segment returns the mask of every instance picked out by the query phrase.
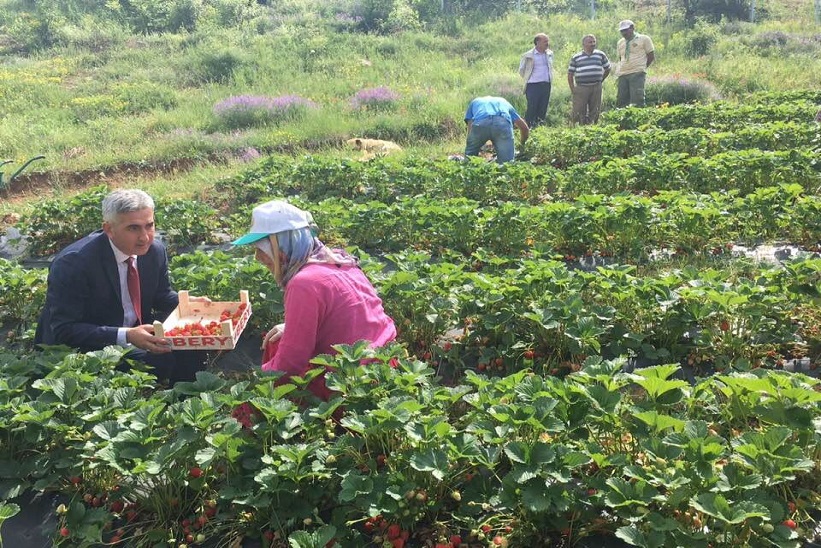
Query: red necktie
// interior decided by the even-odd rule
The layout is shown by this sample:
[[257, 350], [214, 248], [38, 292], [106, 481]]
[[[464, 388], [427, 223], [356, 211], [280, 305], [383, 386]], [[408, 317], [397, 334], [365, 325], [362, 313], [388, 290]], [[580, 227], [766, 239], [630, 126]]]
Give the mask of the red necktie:
[[141, 297], [139, 275], [133, 257], [129, 257], [126, 262], [128, 263], [127, 274], [127, 285], [133, 307], [136, 315], [138, 324], [142, 324], [141, 303]]

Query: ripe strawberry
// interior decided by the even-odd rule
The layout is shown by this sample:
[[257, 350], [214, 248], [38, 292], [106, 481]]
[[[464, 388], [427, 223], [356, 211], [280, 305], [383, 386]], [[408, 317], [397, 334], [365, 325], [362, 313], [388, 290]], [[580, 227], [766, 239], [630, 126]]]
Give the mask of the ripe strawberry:
[[489, 534], [492, 529], [489, 525], [485, 524], [486, 525], [482, 525], [480, 529], [485, 534]]
[[533, 350], [527, 350], [523, 353], [523, 357], [528, 360], [532, 360], [533, 359], [535, 354]]
[[73, 476], [68, 480], [74, 485], [79, 485], [81, 482], [82, 484], [82, 478], [79, 476]]
[[787, 504], [790, 515], [791, 514], [795, 513], [796, 509], [796, 506], [795, 502], [791, 501], [790, 500]]
[[195, 467], [190, 468], [189, 475], [193, 478], [200, 478], [203, 474], [203, 470], [199, 467]]
[[399, 539], [402, 531], [400, 525], [396, 524], [391, 524], [388, 528], [386, 533], [389, 540]]
[[782, 526], [783, 525], [791, 529], [796, 529], [797, 525], [795, 521], [791, 519], [787, 519], [782, 522]]
[[460, 536], [458, 535], [452, 535], [449, 540], [453, 548], [457, 548], [462, 544], [462, 540]]
[[60, 535], [65, 538], [70, 536], [70, 530], [66, 527], [62, 527], [60, 530]]
[[730, 325], [728, 321], [726, 320], [722, 320], [720, 324], [720, 330], [724, 332], [726, 332], [730, 329]]
[[110, 505], [110, 510], [115, 513], [119, 513], [123, 511], [124, 507], [124, 504], [122, 500], [114, 500]]

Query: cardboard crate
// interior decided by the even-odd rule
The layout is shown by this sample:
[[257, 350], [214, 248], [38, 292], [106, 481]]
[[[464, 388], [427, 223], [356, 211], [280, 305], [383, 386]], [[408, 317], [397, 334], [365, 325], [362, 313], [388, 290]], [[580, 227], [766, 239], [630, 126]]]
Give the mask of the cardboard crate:
[[[170, 341], [173, 350], [230, 350], [234, 349], [241, 334], [245, 328], [252, 312], [247, 290], [240, 290], [240, 302], [199, 302], [189, 300], [189, 291], [183, 290], [178, 292], [179, 298], [179, 305], [164, 322], [155, 321], [153, 325], [156, 336], [165, 338]], [[206, 335], [190, 336], [168, 335], [167, 333], [178, 327], [183, 327], [187, 324], [194, 323], [210, 324], [212, 320], [220, 323], [219, 335]], [[220, 322], [221, 313], [226, 310], [232, 314], [239, 310], [243, 302], [246, 306], [235, 325], [231, 318]]]

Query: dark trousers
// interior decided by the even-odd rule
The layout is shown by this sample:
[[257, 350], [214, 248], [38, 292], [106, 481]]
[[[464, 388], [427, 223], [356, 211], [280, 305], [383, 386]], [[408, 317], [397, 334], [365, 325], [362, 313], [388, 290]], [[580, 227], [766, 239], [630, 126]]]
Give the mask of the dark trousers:
[[525, 121], [531, 129], [545, 122], [549, 104], [551, 89], [551, 82], [540, 82], [538, 83], [528, 83], [526, 87], [525, 93], [527, 101], [527, 108], [525, 116]]
[[[206, 370], [207, 351], [175, 351], [163, 354], [151, 353], [138, 349], [132, 349], [126, 356], [126, 358], [143, 362], [152, 367], [151, 373], [155, 375], [159, 380], [167, 380], [172, 385], [177, 382], [196, 380], [196, 371], [202, 371]], [[124, 371], [129, 369], [128, 365], [124, 363], [117, 368]]]

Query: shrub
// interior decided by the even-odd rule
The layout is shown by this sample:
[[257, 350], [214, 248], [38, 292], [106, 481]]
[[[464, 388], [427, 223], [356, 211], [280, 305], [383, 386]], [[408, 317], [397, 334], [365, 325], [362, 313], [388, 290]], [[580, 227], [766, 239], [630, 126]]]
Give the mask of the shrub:
[[115, 22], [109, 21], [89, 15], [85, 15], [76, 23], [64, 25], [58, 29], [59, 43], [63, 45], [89, 49], [95, 51], [102, 51], [123, 42], [126, 36], [126, 31]]
[[295, 95], [289, 95], [273, 98], [265, 96], [243, 95], [230, 97], [219, 102], [214, 107], [213, 112], [217, 119], [220, 127], [226, 129], [238, 129], [280, 123], [284, 121], [300, 119], [305, 116], [310, 109], [318, 108], [316, 104], [309, 100]]
[[233, 78], [234, 72], [246, 63], [246, 56], [241, 52], [229, 49], [221, 51], [201, 53], [186, 63], [183, 69], [188, 81], [193, 84], [204, 83], [229, 83]]
[[671, 105], [698, 102], [707, 102], [720, 99], [720, 95], [715, 86], [710, 81], [690, 78], [676, 75], [671, 76], [651, 77], [647, 79], [646, 92], [646, 100], [648, 104], [662, 104], [666, 103]]
[[392, 110], [395, 106], [399, 98], [399, 94], [384, 86], [373, 88], [365, 88], [357, 92], [354, 96], [351, 101], [352, 108], [359, 110], [382, 111]]
[[699, 57], [707, 55], [718, 40], [719, 36], [719, 30], [713, 25], [709, 25], [699, 21], [694, 27], [673, 35], [668, 46], [668, 50], [678, 52], [688, 57]]
[[8, 44], [8, 49], [15, 51], [23, 51], [28, 52], [46, 49], [58, 43], [58, 35], [59, 29], [65, 22], [65, 18], [52, 11], [44, 8], [36, 13], [22, 12], [4, 26], [4, 32], [7, 36]]
[[413, 8], [407, 0], [396, 0], [385, 24], [385, 30], [391, 33], [395, 33], [412, 30], [420, 30], [422, 27], [418, 12]]
[[131, 2], [125, 3], [125, 7], [122, 11], [132, 30], [139, 33], [167, 32], [165, 31], [176, 32], [182, 30], [191, 31], [195, 30], [202, 6], [195, 0], [144, 0], [140, 2]]

